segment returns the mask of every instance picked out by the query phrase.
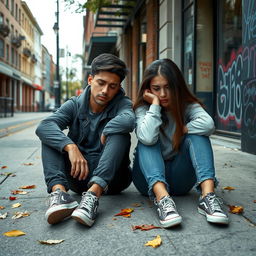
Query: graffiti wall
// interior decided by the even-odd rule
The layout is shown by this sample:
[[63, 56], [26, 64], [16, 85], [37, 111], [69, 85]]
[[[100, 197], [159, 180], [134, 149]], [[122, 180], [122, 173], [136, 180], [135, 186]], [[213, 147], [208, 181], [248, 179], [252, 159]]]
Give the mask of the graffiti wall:
[[242, 60], [243, 67], [242, 72], [242, 80], [243, 86], [242, 97], [242, 131], [241, 144], [242, 150], [251, 153], [256, 154], [256, 0], [243, 0], [243, 34], [242, 41], [243, 43]]

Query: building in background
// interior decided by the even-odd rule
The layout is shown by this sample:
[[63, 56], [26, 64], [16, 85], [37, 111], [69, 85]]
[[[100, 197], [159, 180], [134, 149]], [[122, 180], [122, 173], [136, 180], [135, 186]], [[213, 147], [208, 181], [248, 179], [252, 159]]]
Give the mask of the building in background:
[[[47, 80], [46, 97], [52, 98], [52, 93], [51, 88], [53, 85], [51, 78], [54, 74], [51, 74], [55, 69], [50, 56], [46, 49], [46, 53], [45, 68], [42, 72], [42, 52], [41, 37], [43, 33], [36, 20], [25, 1], [17, 0], [0, 0], [0, 117], [11, 115], [16, 111], [22, 111], [26, 112], [35, 111], [41, 111], [45, 109], [44, 88], [42, 82], [45, 78]], [[45, 73], [43, 72], [47, 72], [47, 78], [44, 77]]]
[[[256, 33], [255, 19], [256, 15], [256, 0], [171, 0], [144, 0], [135, 1], [120, 1], [100, 8], [95, 15], [87, 11], [87, 20], [92, 19], [95, 24], [93, 28], [85, 21], [85, 43], [84, 52], [86, 68], [90, 65], [90, 60], [103, 52], [111, 52], [117, 55], [127, 63], [130, 72], [123, 86], [128, 94], [133, 100], [136, 98], [139, 86], [145, 67], [154, 60], [160, 58], [171, 58], [180, 68], [191, 91], [200, 98], [215, 121], [216, 127], [216, 132], [224, 136], [231, 136], [241, 140], [241, 147], [243, 151], [256, 154]], [[106, 34], [116, 32], [118, 37], [112, 41], [111, 50], [99, 46], [100, 39], [95, 38], [94, 31], [105, 28]], [[107, 37], [103, 41], [108, 42]]]

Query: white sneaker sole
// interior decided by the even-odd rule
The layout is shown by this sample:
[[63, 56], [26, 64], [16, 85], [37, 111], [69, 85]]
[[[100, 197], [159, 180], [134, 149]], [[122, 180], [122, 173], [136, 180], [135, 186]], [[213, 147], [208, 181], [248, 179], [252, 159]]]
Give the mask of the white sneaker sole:
[[72, 214], [72, 213], [78, 205], [78, 203], [77, 202], [73, 202], [71, 203], [65, 206], [65, 204], [52, 207], [47, 210], [45, 214], [46, 219], [49, 224], [53, 224], [57, 223], [61, 221]]
[[163, 221], [160, 220], [160, 222], [162, 226], [162, 227], [167, 228], [172, 227], [178, 225], [182, 222], [182, 217], [180, 216], [176, 216], [178, 217], [174, 217], [174, 218]]
[[229, 224], [229, 220], [228, 217], [220, 216], [216, 216], [207, 214], [205, 211], [198, 207], [198, 212], [203, 215], [206, 216], [207, 221], [212, 223], [221, 224]]
[[94, 224], [95, 220], [92, 220], [86, 216], [86, 215], [82, 213], [78, 210], [74, 210], [71, 216], [71, 217], [77, 221], [82, 224], [90, 227]]

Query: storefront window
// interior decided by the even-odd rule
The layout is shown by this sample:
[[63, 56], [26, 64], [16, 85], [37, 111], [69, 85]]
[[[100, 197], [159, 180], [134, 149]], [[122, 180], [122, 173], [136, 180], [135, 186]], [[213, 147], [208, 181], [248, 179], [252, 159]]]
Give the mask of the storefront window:
[[217, 26], [218, 41], [217, 48], [217, 68], [216, 66], [217, 75], [217, 129], [229, 132], [241, 133], [242, 107], [242, 80], [241, 76], [242, 72], [242, 60], [241, 56], [242, 46], [242, 0], [219, 0], [218, 11], [219, 16]]
[[193, 91], [193, 39], [194, 41], [193, 32], [194, 17], [193, 14], [193, 5], [184, 11], [184, 53], [183, 66], [184, 76], [185, 80], [191, 91]]

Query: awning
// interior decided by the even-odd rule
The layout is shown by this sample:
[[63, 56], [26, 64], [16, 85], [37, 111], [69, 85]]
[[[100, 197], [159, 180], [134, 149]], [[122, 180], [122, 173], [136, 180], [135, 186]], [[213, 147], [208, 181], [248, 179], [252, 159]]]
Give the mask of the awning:
[[43, 86], [37, 84], [33, 84], [33, 87], [37, 90], [43, 91], [41, 90], [43, 90]]
[[90, 65], [93, 59], [99, 55], [103, 53], [114, 53], [117, 40], [117, 34], [115, 33], [108, 33], [110, 34], [102, 33], [93, 33], [92, 37], [91, 37], [89, 46], [88, 55], [87, 65]]
[[[120, 4], [111, 4], [103, 5], [97, 12], [95, 23], [95, 27], [118, 27], [123, 28], [126, 24], [128, 20], [128, 19], [132, 12], [134, 8], [137, 4], [137, 0], [125, 0]], [[144, 1], [140, 1], [138, 2], [142, 2]]]

